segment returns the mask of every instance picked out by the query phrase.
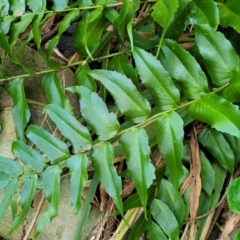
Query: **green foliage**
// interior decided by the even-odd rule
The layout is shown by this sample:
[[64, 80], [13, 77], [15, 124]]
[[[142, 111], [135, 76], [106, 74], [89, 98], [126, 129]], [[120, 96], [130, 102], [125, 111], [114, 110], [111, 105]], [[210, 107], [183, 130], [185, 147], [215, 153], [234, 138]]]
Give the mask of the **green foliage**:
[[[5, 192], [0, 204], [0, 223], [7, 209], [11, 204], [13, 215], [13, 221], [10, 233], [16, 230], [24, 221], [36, 192], [41, 189], [44, 196], [49, 203], [49, 208], [39, 216], [35, 234], [37, 237], [58, 213], [58, 206], [60, 198], [60, 181], [63, 170], [70, 172], [71, 195], [69, 201], [77, 214], [82, 209], [82, 215], [73, 239], [81, 239], [91, 206], [90, 202], [94, 196], [99, 182], [103, 185], [107, 193], [112, 198], [122, 218], [127, 210], [142, 207], [144, 211], [128, 234], [126, 239], [138, 239], [144, 231], [147, 239], [179, 239], [182, 229], [191, 209], [189, 188], [180, 194], [180, 190], [186, 183], [188, 174], [192, 174], [194, 155], [199, 158], [201, 167], [201, 189], [194, 189], [200, 192], [198, 214], [204, 214], [216, 207], [223, 189], [227, 172], [233, 173], [235, 167], [240, 161], [240, 127], [239, 118], [240, 86], [239, 57], [230, 41], [218, 30], [218, 26], [234, 28], [238, 33], [240, 24], [239, 0], [228, 0], [220, 4], [214, 1], [162, 0], [152, 3], [149, 12], [144, 15], [139, 16], [142, 3], [138, 1], [86, 1], [80, 0], [71, 5], [65, 0], [54, 0], [46, 6], [45, 1], [2, 1], [0, 8], [0, 46], [9, 56], [12, 62], [23, 68], [23, 75], [5, 77], [4, 69], [0, 73], [1, 81], [9, 81], [7, 89], [13, 100], [12, 110], [17, 140], [12, 143], [12, 151], [18, 161], [0, 156], [0, 190]], [[60, 132], [61, 136], [55, 135], [47, 129], [30, 122], [30, 112], [25, 94], [24, 81], [31, 75], [42, 75], [42, 89], [48, 99], [42, 110]], [[77, 23], [72, 37], [75, 49], [83, 60], [65, 65], [53, 62], [52, 53], [62, 35], [72, 23]], [[22, 33], [29, 30], [28, 38], [21, 43], [19, 48], [24, 49], [28, 43], [34, 44], [48, 67], [43, 70], [29, 69], [13, 50]], [[41, 28], [54, 12], [58, 18], [58, 31], [49, 41], [45, 52], [42, 48]], [[227, 193], [227, 197], [230, 208], [233, 212], [239, 213], [239, 178], [230, 183]], [[66, 88], [60, 82], [57, 72], [77, 65], [75, 73], [76, 85]], [[187, 131], [193, 128], [192, 122], [202, 122], [204, 126], [196, 138], [200, 148], [194, 153], [191, 147], [187, 147], [186, 143], [191, 142]], [[122, 182], [125, 178], [130, 179], [136, 191], [123, 202], [122, 197]], [[65, 93], [65, 89], [79, 97], [80, 116], [74, 116], [74, 107]], [[90, 177], [89, 168], [95, 170], [85, 204], [81, 206], [81, 196], [86, 183]], [[196, 231], [196, 239], [200, 239], [207, 219], [197, 220], [200, 226]], [[156, 149], [160, 152], [164, 164], [157, 164], [153, 156]], [[191, 33], [195, 38], [185, 40], [180, 37], [189, 29], [194, 29]], [[123, 172], [120, 173], [116, 166], [119, 161], [125, 161]], [[22, 211], [16, 210], [18, 203]], [[190, 47], [184, 47], [190, 40]], [[30, 147], [29, 141], [36, 146]]]

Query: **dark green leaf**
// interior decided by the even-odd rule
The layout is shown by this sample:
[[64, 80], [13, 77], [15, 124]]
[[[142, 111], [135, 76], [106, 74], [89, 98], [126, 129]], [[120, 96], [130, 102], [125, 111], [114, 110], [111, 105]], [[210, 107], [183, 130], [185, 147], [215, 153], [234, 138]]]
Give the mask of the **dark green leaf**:
[[150, 240], [154, 240], [159, 239], [164, 240], [168, 240], [168, 239], [164, 233], [163, 232], [160, 226], [153, 221], [152, 220], [149, 224], [149, 229], [147, 231], [147, 239]]
[[236, 31], [240, 33], [240, 9], [239, 7], [235, 7], [239, 5], [239, 1], [237, 0], [226, 0], [223, 2], [224, 3], [219, 5], [220, 20], [220, 24], [224, 27], [229, 27], [229, 26], [233, 27]]
[[238, 179], [234, 179], [230, 184], [227, 190], [227, 199], [230, 210], [235, 213], [240, 214], [240, 194], [239, 196], [240, 188], [240, 178], [236, 178]]
[[46, 166], [46, 161], [44, 157], [38, 152], [24, 143], [25, 142], [18, 140], [20, 141], [17, 141], [13, 142], [12, 146], [12, 150], [15, 156], [19, 158], [25, 165], [31, 168], [35, 171], [39, 173], [41, 173]]
[[145, 211], [146, 216], [146, 207], [148, 198], [148, 194], [147, 190], [150, 186], [155, 178], [155, 169], [151, 163], [150, 154], [150, 149], [148, 145], [148, 137], [144, 129], [134, 128], [130, 129], [121, 136], [120, 142], [123, 146], [124, 151], [126, 155], [127, 163], [127, 169], [141, 200], [142, 205]]
[[179, 226], [181, 226], [186, 216], [186, 208], [183, 200], [182, 197], [178, 191], [176, 195], [176, 193], [175, 188], [174, 190], [172, 183], [166, 180], [167, 179], [162, 179], [160, 183], [158, 184], [156, 196], [158, 198], [163, 202], [168, 205], [168, 206], [174, 214], [175, 215], [177, 220], [178, 220]]
[[173, 186], [176, 191], [180, 184], [181, 179], [183, 175], [183, 170], [181, 161], [183, 154], [183, 138], [184, 134], [183, 127], [183, 122], [180, 116], [176, 112], [172, 111], [160, 116], [157, 122], [157, 130], [156, 128], [158, 146], [159, 150], [162, 155], [163, 159], [166, 164], [171, 176]]
[[158, 199], [154, 199], [153, 201], [150, 209], [151, 213], [152, 214], [154, 219], [160, 226], [167, 235], [167, 236], [173, 240], [178, 240], [179, 238], [179, 225], [176, 218], [173, 213], [165, 203]]
[[32, 201], [36, 191], [37, 186], [37, 182], [38, 178], [36, 174], [31, 174], [33, 175], [28, 175], [23, 178], [24, 183], [22, 188], [21, 199], [20, 204], [21, 202], [21, 212], [15, 217], [10, 230], [9, 232], [10, 234], [18, 228], [23, 222], [31, 205]]
[[109, 143], [108, 142], [92, 149], [91, 154], [92, 163], [98, 177], [100, 181], [104, 187], [109, 196], [112, 198], [118, 209], [121, 214], [122, 216], [123, 214], [123, 207], [121, 198], [122, 186], [121, 179], [118, 175], [113, 163], [114, 163], [114, 151], [113, 146]]
[[[43, 11], [39, 13], [36, 20], [34, 22], [32, 29], [33, 38], [37, 48], [38, 50], [41, 46], [41, 42], [42, 38], [39, 28], [40, 30], [40, 24], [42, 19], [44, 15], [44, 12]], [[33, 1], [34, 3], [34, 0]]]
[[189, 15], [190, 20], [191, 24], [207, 24], [211, 26], [212, 28], [216, 29], [219, 23], [219, 14], [218, 10], [217, 5], [213, 0], [193, 0], [192, 3], [192, 9], [190, 14]]
[[0, 43], [0, 47], [2, 48], [7, 52], [9, 53], [7, 54], [11, 54], [11, 50], [12, 51], [7, 38], [6, 34], [2, 33], [0, 29], [0, 39], [1, 39]]
[[235, 164], [236, 166], [239, 162], [240, 164], [240, 147], [239, 149], [240, 143], [240, 138], [233, 136], [230, 135], [225, 133], [224, 136], [231, 148], [233, 152], [235, 160]]
[[12, 178], [8, 175], [2, 172], [0, 172], [0, 191], [6, 187], [11, 179]]
[[150, 113], [150, 105], [148, 101], [144, 98], [133, 84], [130, 79], [123, 75], [119, 73], [111, 71], [101, 70], [93, 70], [89, 72], [89, 75], [100, 81], [107, 89], [111, 94], [116, 102], [120, 110], [125, 116], [127, 120], [136, 123], [146, 120]]
[[144, 214], [142, 214], [137, 220], [134, 224], [134, 225], [128, 238], [129, 240], [134, 239], [141, 239], [141, 237], [143, 233], [146, 229], [148, 227], [146, 218], [144, 218]]
[[204, 94], [200, 99], [193, 103], [190, 107], [189, 112], [192, 117], [206, 123], [211, 124], [209, 125], [219, 131], [228, 133], [234, 136], [240, 137], [240, 123], [238, 119], [240, 118], [240, 114], [238, 106], [237, 106], [214, 94]]
[[49, 116], [56, 125], [64, 137], [68, 139], [72, 144], [74, 153], [79, 152], [92, 146], [92, 140], [89, 132], [87, 128], [80, 124], [80, 122], [72, 115], [67, 111], [59, 106], [58, 105], [50, 104], [45, 107], [43, 110], [47, 112]]
[[23, 81], [25, 80], [21, 79], [20, 80], [16, 80], [12, 81], [8, 84], [7, 89], [13, 99], [14, 104], [12, 109], [14, 122], [16, 134], [18, 139], [24, 141], [25, 141], [25, 137], [24, 134], [25, 128], [30, 118], [30, 112], [25, 96]]
[[229, 145], [222, 134], [214, 129], [208, 129], [206, 128], [199, 134], [198, 139], [201, 144], [206, 148], [207, 148], [210, 153], [220, 162], [222, 166], [230, 172], [231, 172], [232, 174], [235, 163], [234, 156], [232, 151]]
[[0, 204], [0, 224], [3, 218], [5, 213], [6, 213], [7, 209], [10, 204], [14, 194], [16, 190], [18, 185], [18, 181], [15, 179], [11, 180], [8, 184], [8, 186], [7, 186]]
[[88, 179], [87, 169], [88, 159], [86, 155], [84, 154], [78, 154], [71, 156], [67, 162], [67, 166], [69, 167], [71, 175], [70, 181], [71, 185], [71, 197], [70, 202], [71, 200], [71, 205], [75, 208], [75, 212], [78, 213], [80, 209], [81, 205], [81, 195], [85, 185]]
[[100, 97], [94, 92], [92, 92], [88, 89], [84, 87], [78, 86], [74, 86], [76, 87], [67, 88], [71, 91], [80, 95], [80, 103], [82, 116], [86, 119], [85, 120], [97, 135], [99, 135], [99, 139], [102, 140], [107, 140], [115, 136], [119, 130], [120, 126], [114, 113], [109, 113], [106, 105]]
[[185, 98], [190, 99], [194, 99], [199, 97], [203, 93], [207, 90], [208, 86], [207, 80], [205, 74], [201, 69], [195, 58], [193, 58], [191, 54], [185, 50], [178, 44], [174, 41], [170, 40], [165, 40], [162, 50], [167, 60], [168, 65], [170, 74], [179, 84], [184, 94]]
[[49, 167], [43, 172], [42, 177], [42, 183], [43, 191], [44, 195], [50, 204], [49, 208], [46, 212], [41, 215], [38, 221], [37, 227], [35, 235], [39, 235], [42, 231], [51, 221], [58, 213], [58, 208], [60, 197], [60, 177], [61, 169], [60, 167], [55, 165], [56, 166], [51, 166]]
[[221, 86], [227, 83], [234, 75], [236, 71], [239, 67], [239, 58], [230, 42], [226, 39], [222, 33], [214, 31], [209, 25], [195, 25], [196, 33], [196, 43], [199, 49], [200, 53], [203, 57], [208, 72], [212, 79], [213, 83], [217, 85], [217, 86]]
[[27, 128], [26, 135], [45, 155], [50, 159], [50, 160], [52, 164], [56, 164], [69, 157], [69, 152], [67, 147], [66, 144], [42, 128], [34, 125], [31, 125]]
[[68, 7], [67, 3], [68, 5], [68, 0], [53, 0], [53, 10], [58, 11], [59, 10], [63, 10], [67, 8], [68, 8]]
[[164, 69], [159, 60], [151, 54], [141, 49], [135, 47], [133, 55], [141, 79], [143, 83], [150, 92], [153, 98], [156, 103], [157, 108], [161, 110], [166, 110], [178, 104], [180, 100], [178, 99], [180, 98], [178, 89], [175, 86], [169, 74]]
[[23, 169], [19, 163], [9, 158], [4, 157], [0, 156], [0, 172], [1, 172], [5, 174], [13, 177], [17, 177], [23, 173]]
[[55, 73], [49, 73], [45, 75], [42, 81], [42, 87], [44, 90], [46, 94], [48, 101], [49, 104], [55, 104], [60, 106], [70, 112], [72, 112], [72, 107], [69, 100], [68, 100], [63, 91], [63, 89], [60, 83], [60, 81]]
[[77, 85], [86, 87], [87, 88], [92, 91], [96, 91], [97, 89], [97, 85], [93, 78], [87, 74], [87, 71], [90, 70], [89, 65], [87, 64], [83, 64], [85, 65], [80, 65], [77, 69], [75, 73]]

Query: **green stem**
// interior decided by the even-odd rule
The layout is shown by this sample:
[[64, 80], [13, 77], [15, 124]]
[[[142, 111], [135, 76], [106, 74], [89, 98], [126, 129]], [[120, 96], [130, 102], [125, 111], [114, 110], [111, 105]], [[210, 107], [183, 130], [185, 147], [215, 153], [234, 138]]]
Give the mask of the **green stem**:
[[157, 51], [156, 58], [158, 58], [159, 53], [162, 46], [162, 45], [164, 38], [167, 28], [164, 28], [164, 29], [161, 36], [158, 47]]

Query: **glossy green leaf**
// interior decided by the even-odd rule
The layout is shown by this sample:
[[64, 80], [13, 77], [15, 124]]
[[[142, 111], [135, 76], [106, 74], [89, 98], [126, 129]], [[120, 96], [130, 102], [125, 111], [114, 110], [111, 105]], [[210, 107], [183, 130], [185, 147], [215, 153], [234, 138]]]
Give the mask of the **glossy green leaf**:
[[144, 85], [150, 92], [154, 100], [157, 107], [161, 110], [166, 110], [177, 105], [180, 100], [179, 91], [175, 86], [169, 74], [165, 70], [158, 59], [151, 54], [141, 49], [135, 47], [133, 55], [140, 77]]
[[158, 185], [157, 190], [156, 197], [166, 204], [167, 204], [175, 216], [178, 221], [180, 227], [181, 226], [186, 216], [186, 208], [183, 200], [182, 197], [178, 191], [176, 195], [176, 193], [174, 188], [173, 187], [172, 183], [165, 179], [162, 179], [160, 183]]
[[80, 95], [80, 103], [82, 116], [83, 116], [85, 120], [88, 124], [99, 137], [100, 140], [107, 140], [115, 136], [119, 130], [120, 126], [114, 113], [109, 113], [109, 112], [106, 105], [100, 97], [94, 92], [92, 92], [88, 89], [84, 87], [78, 86], [74, 86], [76, 87], [67, 88], [71, 91]]
[[97, 89], [97, 85], [93, 78], [87, 74], [87, 71], [90, 70], [89, 65], [87, 64], [82, 65], [78, 66], [77, 70], [76, 70], [75, 74], [77, 85], [86, 87], [87, 88], [92, 91], [96, 91]]
[[5, 188], [6, 188], [8, 184], [11, 179], [12, 178], [8, 175], [2, 172], [0, 172], [0, 191]]
[[76, 50], [82, 57], [86, 57], [88, 56], [92, 58], [91, 53], [93, 50], [97, 45], [107, 24], [107, 22], [102, 16], [102, 8], [97, 8], [88, 15], [86, 13], [83, 17], [83, 18], [77, 25], [73, 35], [73, 42]]
[[178, 240], [179, 238], [179, 225], [176, 218], [173, 213], [167, 205], [160, 200], [155, 198], [153, 201], [150, 209], [151, 213], [152, 214], [154, 219], [160, 226], [169, 238], [171, 238], [171, 240]]
[[122, 5], [120, 9], [119, 16], [115, 19], [114, 23], [114, 27], [119, 40], [124, 44], [125, 39], [125, 35], [126, 25], [132, 20], [134, 12], [132, 5], [130, 0], [124, 0]]
[[10, 204], [14, 194], [16, 190], [18, 185], [18, 181], [16, 179], [12, 179], [8, 184], [8, 186], [7, 186], [2, 199], [0, 205], [0, 224], [6, 212], [8, 207]]
[[190, 20], [191, 24], [195, 25], [196, 24], [207, 24], [211, 26], [212, 28], [216, 29], [219, 23], [219, 14], [218, 10], [217, 5], [213, 0], [193, 0], [192, 3], [192, 8], [191, 12], [188, 16]]
[[[78, 16], [79, 12], [78, 8], [77, 10], [73, 10], [66, 14], [62, 20], [59, 24], [59, 26], [57, 34], [49, 40], [49, 45], [48, 43], [47, 52], [48, 60], [50, 63], [52, 53], [54, 48], [56, 47], [58, 43], [60, 38], [64, 31], [68, 30], [67, 29], [70, 25], [73, 19], [74, 19]], [[59, 0], [58, 0], [55, 2], [59, 2]]]
[[15, 217], [10, 230], [9, 232], [10, 234], [14, 231], [22, 224], [25, 219], [29, 209], [31, 205], [36, 191], [37, 186], [38, 176], [35, 174], [31, 174], [33, 175], [26, 175], [23, 179], [24, 182], [22, 188], [20, 204], [21, 204], [21, 212], [16, 216]]
[[15, 129], [16, 134], [18, 139], [25, 141], [24, 131], [26, 126], [29, 121], [30, 117], [30, 110], [29, 110], [25, 95], [23, 81], [25, 80], [21, 79], [18, 79], [20, 80], [15, 80], [8, 83], [7, 89], [11, 96], [13, 100], [13, 106], [12, 110], [14, 123]]
[[112, 198], [118, 209], [121, 214], [122, 216], [123, 214], [123, 208], [121, 196], [122, 190], [122, 186], [121, 179], [118, 175], [113, 163], [114, 163], [114, 149], [112, 145], [108, 142], [92, 149], [91, 154], [92, 164], [100, 181], [104, 187], [109, 196]]
[[119, 73], [111, 71], [101, 70], [93, 70], [89, 72], [89, 75], [100, 81], [107, 89], [111, 94], [116, 102], [119, 109], [125, 116], [126, 120], [136, 123], [142, 122], [142, 121], [146, 120], [150, 113], [150, 105], [148, 101], [144, 98], [133, 84], [130, 79], [123, 75]]
[[10, 8], [12, 12], [13, 15], [16, 16], [22, 16], [25, 12], [25, 0], [21, 0], [15, 1], [16, 0], [11, 0], [9, 1], [10, 5]]
[[69, 151], [65, 143], [60, 140], [42, 128], [38, 126], [34, 125], [30, 125], [27, 129], [26, 134], [26, 136], [45, 154], [50, 160], [52, 164], [56, 164], [69, 157]]
[[27, 4], [30, 10], [31, 10], [35, 13], [40, 13], [42, 9], [45, 9], [46, 7], [46, 2], [42, 0], [27, 0]]
[[240, 102], [240, 72], [238, 71], [236, 71], [233, 77], [234, 78], [231, 78], [229, 82], [231, 84], [224, 89], [218, 94], [227, 100], [233, 102]]
[[230, 146], [233, 152], [235, 160], [235, 164], [236, 166], [239, 162], [240, 164], [240, 147], [239, 149], [240, 143], [240, 138], [230, 135], [225, 133], [224, 136], [226, 140]]
[[183, 170], [181, 161], [183, 156], [183, 138], [184, 134], [183, 127], [183, 122], [180, 116], [176, 112], [172, 111], [160, 116], [157, 122], [157, 130], [156, 128], [157, 136], [158, 148], [169, 171], [174, 189], [177, 190], [180, 184], [181, 179], [183, 175]]
[[166, 58], [169, 69], [170, 74], [176, 81], [180, 86], [185, 98], [190, 99], [194, 99], [199, 97], [203, 93], [207, 90], [208, 86], [207, 79], [204, 73], [195, 59], [190, 53], [185, 50], [178, 44], [172, 40], [165, 40], [163, 45], [162, 50]]
[[227, 83], [234, 75], [236, 71], [239, 67], [239, 58], [230, 42], [226, 39], [222, 33], [214, 31], [209, 25], [195, 25], [196, 35], [196, 43], [199, 49], [201, 55], [203, 56], [205, 65], [210, 76], [211, 76], [213, 83], [217, 85], [217, 86], [221, 86]]
[[44, 157], [38, 152], [23, 142], [23, 141], [20, 140], [18, 141], [13, 142], [12, 146], [12, 150], [15, 156], [19, 158], [25, 165], [31, 168], [38, 173], [41, 173], [46, 166], [46, 161]]
[[23, 173], [23, 169], [20, 164], [16, 161], [12, 160], [12, 159], [0, 156], [0, 172], [1, 172], [8, 175], [13, 177], [17, 177]]
[[164, 233], [159, 225], [153, 221], [152, 221], [147, 225], [149, 225], [149, 229], [147, 231], [146, 235], [148, 240], [154, 240], [159, 239], [164, 240], [168, 240], [168, 239]]
[[137, 74], [135, 70], [129, 60], [127, 56], [125, 55], [120, 55], [112, 58], [109, 63], [108, 69], [114, 71], [116, 71], [124, 75], [128, 78], [132, 80], [136, 87], [138, 87], [138, 83]]
[[240, 178], [235, 178], [230, 184], [227, 190], [227, 199], [230, 210], [235, 213], [240, 214], [240, 204], [239, 206], [240, 198], [239, 192], [240, 190]]
[[223, 135], [219, 132], [214, 129], [209, 129], [205, 128], [198, 136], [198, 139], [201, 144], [206, 148], [207, 148], [210, 153], [215, 157], [217, 161], [219, 161], [222, 166], [223, 167], [232, 173], [235, 163], [234, 156], [233, 152], [230, 147]]
[[65, 95], [62, 87], [60, 81], [55, 73], [49, 73], [45, 75], [42, 81], [42, 87], [44, 90], [48, 100], [49, 105], [50, 104], [55, 104], [60, 106], [70, 112], [72, 112], [72, 107], [69, 100], [68, 99]]
[[64, 137], [68, 139], [71, 143], [73, 147], [73, 151], [76, 153], [88, 148], [92, 146], [92, 140], [89, 132], [87, 128], [85, 127], [72, 115], [69, 112], [57, 105], [52, 104], [48, 104], [50, 105], [45, 106], [44, 111], [48, 113], [49, 116], [56, 125]]
[[86, 155], [84, 154], [77, 154], [72, 156], [71, 156], [67, 162], [67, 166], [69, 167], [71, 175], [70, 181], [71, 185], [71, 195], [70, 200], [71, 204], [74, 208], [76, 213], [78, 213], [80, 209], [81, 205], [81, 195], [85, 185], [88, 179], [87, 169], [88, 159]]
[[235, 7], [239, 5], [239, 1], [237, 0], [226, 0], [223, 2], [224, 3], [219, 5], [220, 20], [220, 24], [224, 27], [233, 27], [236, 31], [240, 33], [240, 9], [239, 7]]
[[[29, 26], [33, 19], [35, 15], [34, 13], [25, 13], [21, 18], [21, 20], [15, 23], [11, 26], [9, 34], [10, 34], [10, 36], [9, 41], [10, 45], [14, 45], [16, 42], [20, 34], [25, 31], [28, 26]], [[16, 2], [15, 0], [14, 2]]]
[[201, 176], [202, 188], [205, 190], [209, 197], [211, 197], [214, 188], [215, 182], [215, 173], [209, 161], [205, 155], [201, 150], [200, 152], [201, 169], [200, 178]]
[[39, 13], [36, 20], [34, 21], [32, 29], [33, 38], [37, 48], [38, 50], [41, 46], [42, 37], [39, 28], [40, 30], [40, 24], [42, 19], [44, 15], [44, 12], [43, 11]]
[[[133, 228], [132, 228], [128, 238], [128, 240], [135, 239], [141, 239], [141, 237], [143, 233], [147, 228], [148, 226], [146, 218], [145, 219], [144, 214], [141, 214], [138, 218], [134, 224]], [[134, 209], [132, 209], [133, 214], [134, 213]]]
[[238, 106], [237, 106], [214, 94], [204, 94], [200, 99], [193, 103], [190, 107], [189, 112], [192, 117], [208, 124], [219, 131], [228, 133], [234, 136], [240, 137], [240, 124], [239, 120], [240, 114]]
[[58, 213], [58, 208], [60, 197], [60, 179], [61, 169], [60, 167], [55, 165], [56, 166], [51, 166], [49, 167], [43, 172], [42, 177], [42, 183], [43, 191], [44, 195], [50, 204], [50, 205], [49, 209], [40, 216], [38, 222], [36, 231], [35, 236], [38, 236], [42, 231], [51, 221]]
[[63, 10], [67, 8], [68, 8], [68, 0], [53, 0], [53, 10], [57, 11], [59, 10]]
[[188, 9], [190, 1], [191, 0], [178, 0], [179, 7], [173, 16], [173, 17], [167, 30], [165, 36], [165, 38], [169, 38], [171, 39], [178, 40], [179, 38], [182, 34], [185, 27], [185, 21], [187, 17], [188, 13]]
[[147, 190], [150, 186], [155, 178], [155, 167], [151, 164], [150, 153], [150, 149], [148, 145], [148, 137], [144, 129], [132, 128], [123, 134], [120, 138], [120, 142], [123, 146], [124, 151], [126, 155], [127, 163], [127, 170], [132, 180], [141, 200], [142, 205], [146, 215], [146, 208], [148, 196]]

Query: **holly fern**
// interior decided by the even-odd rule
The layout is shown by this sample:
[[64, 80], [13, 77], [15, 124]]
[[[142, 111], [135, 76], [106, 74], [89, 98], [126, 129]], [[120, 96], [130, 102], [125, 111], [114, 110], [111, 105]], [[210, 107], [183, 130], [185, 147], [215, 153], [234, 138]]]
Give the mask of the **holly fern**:
[[[1, 81], [9, 81], [7, 89], [13, 100], [12, 110], [17, 138], [12, 144], [12, 150], [18, 161], [0, 156], [0, 188], [4, 193], [0, 206], [0, 222], [10, 204], [12, 206], [13, 222], [9, 233], [14, 232], [24, 221], [36, 192], [42, 190], [44, 196], [49, 203], [49, 208], [39, 216], [35, 235], [37, 236], [58, 213], [61, 172], [67, 168], [70, 173], [71, 193], [70, 202], [77, 214], [82, 208], [82, 215], [75, 234], [75, 239], [80, 239], [88, 215], [89, 205], [99, 182], [103, 185], [106, 191], [116, 205], [117, 211], [124, 224], [128, 223], [127, 211], [142, 207], [143, 212], [125, 239], [138, 239], [144, 232], [147, 239], [180, 239], [182, 228], [190, 221], [189, 237], [194, 232], [196, 239], [200, 239], [207, 218], [197, 219], [197, 212], [203, 214], [211, 210], [217, 205], [227, 172], [234, 173], [234, 168], [240, 161], [239, 147], [240, 141], [240, 113], [238, 104], [240, 100], [240, 84], [239, 57], [234, 48], [221, 32], [217, 30], [219, 25], [223, 27], [231, 26], [236, 33], [240, 32], [240, 23], [239, 0], [216, 1], [206, 0], [161, 0], [151, 3], [151, 7], [139, 22], [134, 24], [134, 20], [145, 3], [125, 0], [120, 4], [113, 1], [96, 1], [94, 6], [91, 1], [77, 1], [70, 6], [67, 1], [53, 1], [52, 10], [48, 10], [45, 1], [29, 1], [2, 1], [0, 24], [0, 45], [9, 55], [12, 61], [22, 67], [26, 74], [9, 78], [2, 77]], [[57, 127], [62, 137], [58, 138], [51, 133], [39, 126], [29, 123], [30, 113], [24, 91], [24, 79], [31, 75], [45, 73], [41, 84], [49, 101], [43, 110]], [[29, 25], [33, 26], [25, 43], [32, 41], [49, 68], [41, 72], [36, 72], [26, 67], [12, 51], [12, 46], [16, 43], [19, 36]], [[73, 38], [76, 51], [87, 60], [64, 66], [52, 62], [51, 55], [61, 36], [73, 20], [78, 22]], [[58, 70], [75, 65], [79, 67], [76, 72], [77, 85], [65, 89], [79, 96], [81, 116], [74, 116], [73, 109], [56, 74]], [[41, 49], [41, 35], [39, 30], [43, 24], [55, 12], [62, 15], [57, 34], [50, 40], [46, 52]], [[230, 183], [227, 194], [230, 210], [239, 213], [239, 178]], [[130, 178], [137, 192], [124, 201], [121, 199], [123, 178]], [[190, 27], [193, 31], [194, 39], [189, 51], [185, 50], [179, 37]], [[118, 53], [107, 56], [113, 34], [121, 46]], [[102, 69], [91, 70], [87, 62], [95, 61], [96, 54], [107, 54], [97, 59], [103, 61]], [[157, 165], [152, 162], [150, 156], [152, 150], [157, 148], [161, 154], [164, 164]], [[91, 180], [90, 191], [85, 203], [81, 207], [81, 195], [87, 180]], [[116, 170], [116, 165], [121, 161], [125, 161], [124, 171], [120, 173]], [[106, 98], [115, 103], [113, 107], [109, 109]], [[196, 125], [200, 121], [204, 124], [197, 133]], [[89, 179], [88, 169], [94, 169], [93, 177]], [[113, 25], [113, 31], [104, 31], [109, 24]], [[153, 34], [151, 38], [144, 37], [144, 31]], [[197, 221], [200, 227], [192, 231]], [[16, 204], [20, 205], [20, 211], [16, 211]], [[29, 142], [34, 143], [35, 148], [30, 147]], [[111, 57], [109, 65], [104, 63]], [[20, 200], [15, 203], [16, 195]]]

